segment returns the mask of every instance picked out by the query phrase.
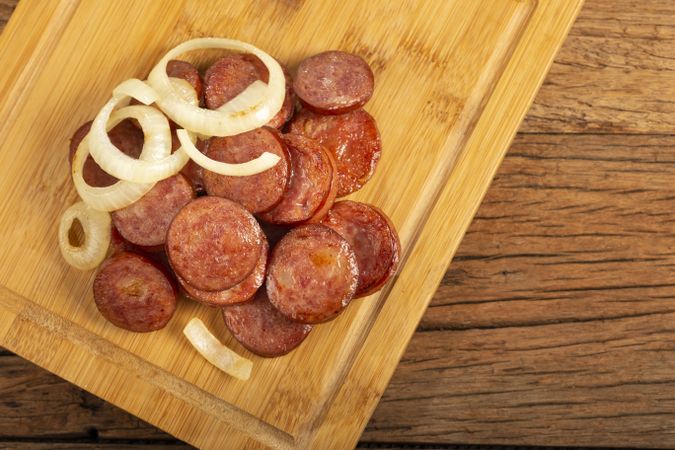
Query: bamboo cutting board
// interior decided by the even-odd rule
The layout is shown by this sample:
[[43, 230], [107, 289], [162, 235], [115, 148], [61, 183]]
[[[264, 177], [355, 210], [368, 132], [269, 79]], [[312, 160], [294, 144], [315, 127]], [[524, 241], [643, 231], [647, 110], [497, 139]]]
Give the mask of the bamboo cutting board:
[[[580, 7], [583, 0], [443, 0], [417, 1], [295, 0], [192, 2], [64, 0], [58, 1], [21, 0], [0, 40], [0, 86], [4, 95], [0, 103], [0, 191], [4, 200], [0, 219], [0, 345], [197, 446], [219, 448], [261, 447], [348, 448], [356, 443], [416, 327], [523, 116]], [[399, 231], [403, 249], [401, 273], [378, 294], [354, 302], [337, 320], [317, 327], [301, 347], [285, 357], [267, 360], [250, 354], [235, 342], [221, 322], [217, 311], [182, 300], [175, 316], [164, 331], [139, 335], [117, 329], [98, 316], [90, 291], [94, 273], [74, 271], [61, 260], [55, 235], [60, 214], [77, 198], [68, 175], [67, 144], [76, 127], [95, 114], [118, 82], [130, 77], [143, 77], [166, 50], [187, 38], [213, 35], [241, 39], [259, 46], [294, 68], [303, 57], [323, 50], [337, 48], [358, 53], [369, 61], [376, 75], [376, 92], [367, 108], [378, 121], [383, 141], [383, 156], [374, 179], [352, 198], [375, 203], [391, 216]], [[253, 376], [247, 383], [230, 378], [210, 366], [185, 342], [181, 330], [193, 315], [202, 318], [226, 344], [254, 360]]]

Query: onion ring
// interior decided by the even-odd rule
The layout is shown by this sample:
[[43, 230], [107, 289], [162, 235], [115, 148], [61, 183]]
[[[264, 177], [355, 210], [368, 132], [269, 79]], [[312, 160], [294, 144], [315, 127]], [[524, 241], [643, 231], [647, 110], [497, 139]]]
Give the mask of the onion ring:
[[[200, 135], [215, 136], [228, 136], [242, 133], [259, 127], [267, 123], [281, 109], [285, 96], [285, 78], [279, 63], [271, 56], [254, 46], [240, 41], [221, 38], [198, 38], [180, 44], [168, 52], [150, 72], [147, 81], [158, 93], [157, 105], [175, 122], [183, 128]], [[252, 54], [259, 58], [268, 69], [269, 80], [265, 94], [257, 98], [255, 104], [248, 104], [244, 111], [224, 111], [203, 109], [185, 103], [171, 86], [166, 70], [167, 62], [188, 51], [205, 48], [213, 48], [233, 50]]]

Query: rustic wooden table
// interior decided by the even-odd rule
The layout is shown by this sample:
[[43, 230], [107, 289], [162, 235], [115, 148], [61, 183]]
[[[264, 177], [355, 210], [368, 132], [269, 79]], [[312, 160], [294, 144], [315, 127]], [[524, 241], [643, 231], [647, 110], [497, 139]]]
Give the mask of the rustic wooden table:
[[[675, 276], [675, 170], [675, 3], [671, 0], [588, 0], [487, 195], [391, 383], [363, 435], [361, 447], [449, 448], [454, 443], [529, 445], [675, 447]], [[184, 445], [157, 429], [0, 348], [0, 448], [23, 444], [36, 448], [127, 448]], [[0, 21], [7, 21], [17, 0], [0, 0]]]

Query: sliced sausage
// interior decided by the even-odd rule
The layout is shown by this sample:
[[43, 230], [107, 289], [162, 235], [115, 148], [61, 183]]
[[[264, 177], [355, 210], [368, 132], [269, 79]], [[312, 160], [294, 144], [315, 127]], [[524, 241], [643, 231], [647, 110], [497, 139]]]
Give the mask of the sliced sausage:
[[224, 307], [222, 311], [226, 326], [237, 340], [246, 348], [256, 354], [266, 357], [277, 357], [288, 353], [299, 345], [307, 336], [312, 329], [311, 325], [294, 322], [282, 315], [270, 302], [264, 289], [260, 289], [252, 301]]
[[115, 227], [124, 238], [133, 244], [147, 247], [163, 245], [166, 241], [167, 231], [171, 222], [180, 209], [194, 199], [196, 195], [192, 185], [185, 176], [178, 174], [156, 183], [152, 189], [137, 201], [126, 207], [112, 213], [112, 220]]
[[358, 282], [358, 267], [355, 254], [348, 242], [332, 229], [320, 224], [311, 224], [296, 228], [287, 234], [276, 246], [272, 252], [266, 282], [266, 289], [271, 302], [284, 315], [290, 319], [298, 322], [315, 324], [333, 319], [347, 306], [355, 293]]
[[[293, 90], [293, 81], [290, 74], [284, 65], [280, 65], [283, 69], [286, 83], [285, 88], [285, 97], [281, 109], [267, 124], [268, 126], [280, 129], [290, 120], [294, 113], [296, 100], [296, 96]], [[266, 82], [268, 81], [268, 73], [267, 68], [263, 65], [265, 75], [262, 79]]]
[[260, 219], [267, 222], [279, 224], [296, 224], [310, 219], [318, 210], [326, 198], [330, 191], [333, 172], [331, 162], [326, 152], [318, 142], [297, 134], [281, 135], [290, 153], [291, 167], [291, 178], [288, 186], [279, 204], [270, 210], [259, 215]]
[[310, 218], [303, 223], [316, 223], [320, 222], [334, 204], [338, 193], [339, 183], [337, 168], [337, 163], [332, 153], [324, 148], [324, 151], [331, 165], [331, 172], [332, 174], [329, 189], [321, 204]]
[[364, 105], [372, 96], [374, 88], [374, 75], [369, 65], [360, 56], [340, 51], [328, 51], [306, 58], [300, 63], [293, 86], [295, 92], [305, 107], [317, 112], [327, 114], [339, 114], [356, 109]]
[[105, 318], [118, 327], [137, 332], [146, 332], [158, 330], [164, 327], [173, 316], [176, 306], [176, 292], [174, 287], [162, 270], [154, 263], [141, 255], [129, 252], [122, 252], [113, 256], [102, 263], [94, 281], [93, 288], [94, 299], [98, 309]]
[[194, 200], [181, 209], [170, 224], [167, 235], [166, 250], [169, 261], [176, 274], [192, 287], [207, 291], [221, 291], [235, 286], [247, 277], [256, 267], [262, 247], [262, 230], [253, 216], [240, 205], [230, 200], [218, 197], [206, 196]]
[[267, 241], [263, 236], [262, 248], [257, 264], [252, 273], [247, 276], [244, 280], [233, 287], [229, 289], [221, 291], [205, 291], [194, 288], [179, 278], [179, 282], [183, 288], [188, 297], [196, 301], [212, 306], [222, 306], [229, 305], [246, 301], [253, 297], [262, 284], [265, 278], [269, 248]]
[[136, 247], [124, 238], [113, 225], [111, 228], [111, 238], [109, 252], [110, 250], [110, 255], [115, 255], [122, 252], [133, 251], [137, 251]]
[[398, 264], [400, 246], [398, 242], [397, 234], [386, 215], [376, 207], [363, 203], [351, 201], [340, 201], [335, 204], [321, 223], [336, 231], [349, 242], [356, 256], [359, 269], [359, 279], [355, 297], [361, 297], [367, 292], [371, 292], [372, 287], [384, 285], [395, 272]]
[[401, 245], [399, 237], [395, 227], [388, 216], [382, 211], [371, 205], [370, 206], [379, 212], [381, 216], [385, 219], [392, 234], [393, 255], [391, 263], [388, 269], [380, 280], [376, 281], [371, 285], [369, 287], [365, 288], [358, 293], [358, 297], [366, 297], [380, 290], [396, 273], [399, 267], [401, 249]]
[[239, 203], [252, 213], [257, 213], [268, 211], [280, 202], [288, 184], [290, 176], [290, 155], [276, 128], [262, 127], [237, 135], [225, 137], [213, 137], [208, 140], [207, 155], [214, 160], [229, 163], [240, 163], [252, 160], [267, 152], [275, 154], [281, 158], [274, 167], [256, 175], [244, 177], [225, 176], [207, 170], [203, 171], [203, 181], [205, 189], [208, 194], [227, 198]]
[[[255, 56], [250, 54], [232, 53], [226, 55], [218, 60], [205, 71], [204, 84], [204, 98], [206, 107], [210, 109], [217, 109], [241, 93], [254, 81], [261, 80], [267, 84], [269, 77], [267, 67]], [[293, 114], [295, 102], [295, 96], [292, 86], [293, 82], [286, 68], [282, 65], [286, 80], [286, 94], [281, 110], [268, 122], [268, 126], [279, 128], [285, 124]]]
[[381, 142], [375, 119], [361, 108], [348, 113], [339, 115], [320, 115], [304, 109], [292, 119], [289, 132], [301, 134], [318, 141], [328, 149], [335, 157], [337, 161], [339, 183], [338, 198], [347, 195], [361, 188], [373, 175], [381, 156]]
[[[125, 154], [133, 158], [138, 158], [142, 150], [144, 139], [143, 133], [139, 128], [135, 126], [131, 120], [127, 119], [122, 121], [107, 133], [112, 143]], [[90, 154], [86, 160], [83, 169], [83, 178], [88, 185], [95, 187], [104, 187], [112, 185], [118, 181], [118, 179], [107, 173], [97, 164]], [[74, 134], [70, 141], [69, 158], [71, 165], [76, 151], [82, 140], [86, 137], [90, 130], [92, 122], [91, 121], [82, 125]]]
[[202, 99], [203, 93], [203, 83], [198, 70], [191, 63], [180, 60], [170, 60], [167, 64], [166, 72], [169, 77], [180, 78], [186, 81], [195, 89], [198, 99]]

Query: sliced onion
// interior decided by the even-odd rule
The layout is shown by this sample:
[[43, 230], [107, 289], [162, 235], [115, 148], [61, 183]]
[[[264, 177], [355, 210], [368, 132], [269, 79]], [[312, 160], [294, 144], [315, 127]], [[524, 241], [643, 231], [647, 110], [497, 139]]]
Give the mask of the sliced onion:
[[135, 159], [125, 154], [112, 144], [108, 135], [106, 127], [113, 111], [118, 104], [128, 100], [127, 93], [131, 93], [139, 87], [138, 83], [130, 83], [128, 79], [116, 88], [116, 92], [125, 93], [122, 97], [113, 96], [99, 112], [93, 122], [88, 136], [90, 153], [94, 159], [105, 172], [120, 179], [137, 183], [153, 183], [178, 173], [189, 159], [186, 153], [180, 149], [171, 154], [171, 135], [169, 125], [166, 117], [154, 108], [145, 106], [143, 110], [139, 110], [137, 118], [141, 124], [145, 136], [144, 147], [148, 147], [149, 158], [141, 159]]
[[224, 345], [212, 334], [201, 320], [197, 318], [192, 318], [184, 329], [183, 333], [198, 352], [212, 364], [226, 373], [236, 378], [244, 381], [249, 379], [252, 371], [252, 362], [246, 358], [242, 357]]
[[[64, 212], [59, 225], [59, 246], [64, 259], [71, 265], [80, 270], [89, 270], [95, 268], [105, 259], [110, 242], [111, 234], [111, 219], [109, 213], [92, 209], [82, 201], [73, 205]], [[81, 246], [75, 247], [70, 243], [69, 232], [75, 220], [79, 221], [84, 232], [84, 241]]]
[[[93, 208], [102, 211], [111, 211], [123, 208], [135, 202], [152, 189], [155, 183], [135, 183], [122, 180], [110, 186], [104, 187], [94, 187], [87, 184], [83, 178], [83, 170], [89, 151], [89, 134], [80, 144], [75, 154], [72, 165], [72, 175], [75, 187], [82, 200]], [[106, 128], [110, 129], [126, 118], [136, 118], [143, 128], [151, 133], [156, 132], [148, 116], [161, 115], [156, 109], [146, 106], [138, 106], [129, 106], [118, 110], [113, 113]], [[158, 151], [158, 147], [146, 145], [154, 136], [147, 136], [139, 159], [144, 160], [159, 159], [163, 157], [163, 153], [152, 153]]]
[[170, 81], [178, 96], [184, 101], [191, 105], [195, 106], [199, 106], [199, 99], [196, 91], [191, 84], [187, 81], [181, 78], [170, 77]]
[[249, 110], [251, 110], [259, 103], [264, 100], [264, 96], [267, 95], [268, 86], [260, 80], [256, 80], [248, 86], [238, 95], [218, 108], [217, 111], [235, 114], [238, 112], [242, 114]]
[[[220, 38], [198, 38], [183, 43], [170, 50], [150, 72], [147, 82], [154, 88], [158, 95], [157, 104], [173, 121], [183, 128], [200, 135], [215, 136], [226, 136], [238, 134], [257, 128], [265, 124], [281, 109], [285, 95], [285, 78], [279, 63], [272, 57], [255, 46], [235, 40]], [[266, 91], [255, 104], [248, 104], [244, 111], [223, 111], [203, 109], [183, 102], [172, 86], [166, 73], [167, 62], [186, 52], [206, 48], [214, 48], [231, 50], [253, 54], [259, 58], [267, 67], [269, 75]]]
[[233, 176], [248, 176], [258, 174], [275, 166], [280, 159], [278, 155], [269, 152], [265, 152], [256, 158], [247, 162], [234, 164], [217, 161], [210, 158], [199, 151], [191, 141], [188, 131], [180, 128], [176, 133], [178, 138], [181, 143], [183, 149], [196, 164], [208, 170], [222, 175]]
[[156, 101], [157, 95], [155, 91], [146, 83], [138, 79], [128, 79], [123, 82], [113, 89], [113, 97], [129, 97], [134, 98], [146, 105], [150, 105]]

